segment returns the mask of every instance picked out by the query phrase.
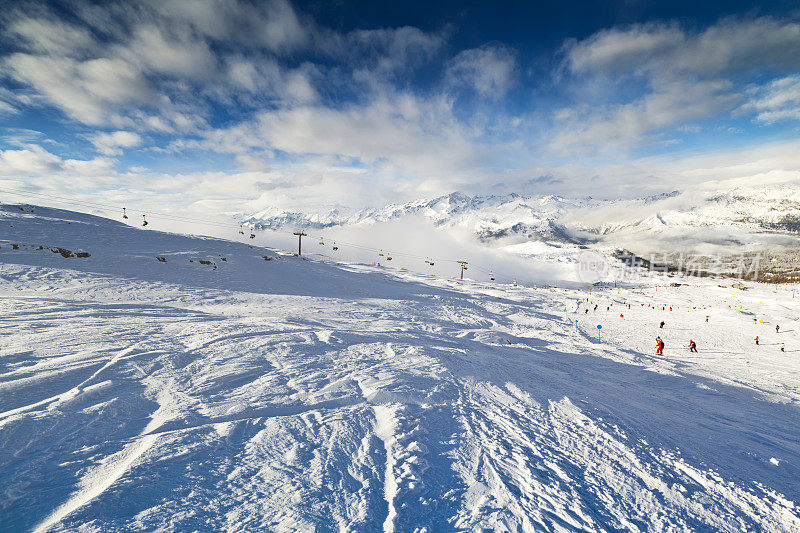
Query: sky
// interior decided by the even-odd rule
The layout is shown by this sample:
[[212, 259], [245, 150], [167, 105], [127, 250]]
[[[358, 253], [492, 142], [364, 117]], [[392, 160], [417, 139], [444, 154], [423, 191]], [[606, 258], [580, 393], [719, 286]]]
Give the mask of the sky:
[[0, 11], [0, 190], [18, 190], [95, 203], [142, 206], [211, 215], [265, 210], [310, 211], [387, 205], [459, 191], [469, 194], [555, 194], [570, 197], [635, 197], [710, 183], [800, 183], [800, 8], [796, 2], [687, 1], [551, 2], [335, 2], [146, 0], [137, 3], [4, 1]]

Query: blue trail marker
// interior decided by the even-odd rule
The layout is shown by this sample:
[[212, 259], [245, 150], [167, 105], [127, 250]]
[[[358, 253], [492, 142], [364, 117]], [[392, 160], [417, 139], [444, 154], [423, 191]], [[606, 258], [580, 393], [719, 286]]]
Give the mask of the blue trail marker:
[[602, 329], [602, 325], [598, 324], [597, 326], [598, 334], [598, 342], [600, 342], [600, 330]]

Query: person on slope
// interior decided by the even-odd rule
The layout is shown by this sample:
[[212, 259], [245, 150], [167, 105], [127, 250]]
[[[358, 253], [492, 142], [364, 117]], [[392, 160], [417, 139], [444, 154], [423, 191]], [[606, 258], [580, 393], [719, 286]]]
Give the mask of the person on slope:
[[690, 338], [689, 346], [690, 352], [694, 352], [697, 353], [696, 343], [692, 340]]
[[776, 333], [779, 333], [780, 326], [778, 325], [776, 325]]
[[664, 344], [663, 340], [659, 337], [657, 337], [656, 342], [656, 355], [662, 355], [663, 353]]
[[662, 330], [665, 324], [664, 320], [663, 322], [662, 320], [660, 323], [660, 327]]
[[598, 306], [599, 305], [595, 304], [593, 311], [596, 311], [598, 307]]
[[758, 345], [759, 345], [759, 338], [757, 335], [755, 338], [755, 344]]
[[785, 348], [784, 343], [781, 343], [781, 347], [780, 348], [781, 352], [785, 352]]

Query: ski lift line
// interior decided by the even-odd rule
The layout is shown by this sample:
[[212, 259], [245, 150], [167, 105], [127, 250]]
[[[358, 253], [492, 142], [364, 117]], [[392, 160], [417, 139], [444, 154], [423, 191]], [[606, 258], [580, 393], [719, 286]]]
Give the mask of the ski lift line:
[[[102, 204], [82, 201], [58, 195], [50, 195], [31, 192], [23, 192], [0, 188], [0, 192], [3, 192], [24, 197], [29, 196], [48, 199], [53, 199], [66, 201], [74, 205], [89, 207], [112, 211], [117, 211], [121, 209], [126, 211], [128, 207], [114, 206], [107, 204]], [[147, 210], [139, 210], [146, 211], [151, 218], [157, 218], [178, 221], [190, 222], [226, 228], [232, 227], [232, 225], [227, 223], [222, 223], [163, 213]]]
[[[29, 196], [48, 199], [54, 199], [68, 202], [74, 205], [89, 207], [113, 211], [117, 211], [122, 209], [125, 213], [128, 207], [94, 202], [87, 202], [59, 195], [38, 193], [34, 192], [13, 190], [0, 187], [0, 192], [4, 192], [24, 197]], [[222, 223], [154, 211], [147, 210], [147, 216], [151, 219], [162, 219], [200, 224], [224, 228], [231, 228], [240, 229], [242, 224]], [[395, 252], [393, 256], [424, 260], [429, 258], [441, 262], [456, 263], [456, 260], [437, 258], [432, 258], [428, 256], [420, 256], [415, 254], [399, 252]], [[353, 243], [342, 241], [337, 241], [339, 244], [366, 251], [375, 252], [379, 252], [379, 249]], [[258, 230], [267, 230], [278, 233], [281, 230], [262, 226]]]
[[[69, 197], [53, 194], [47, 194], [28, 191], [21, 191], [0, 187], [0, 193], [6, 193], [24, 197], [32, 197], [63, 201], [75, 205], [112, 211], [123, 210], [123, 216], [127, 218], [127, 210], [131, 207], [94, 202], [88, 202]], [[211, 226], [241, 230], [244, 224], [214, 222], [195, 218], [148, 210], [138, 210], [151, 219], [162, 219], [200, 224]], [[393, 252], [392, 256], [421, 260], [426, 262], [458, 263], [458, 260], [451, 259], [437, 258], [430, 256], [421, 256], [416, 254], [401, 252]], [[335, 244], [345, 246], [360, 250], [378, 253], [384, 250], [355, 243], [337, 240]], [[258, 230], [268, 230], [278, 234], [280, 229], [262, 226]], [[497, 278], [513, 279], [513, 276], [507, 276], [503, 274], [495, 274]], [[474, 268], [488, 274], [489, 271], [476, 266]], [[320, 236], [320, 241], [324, 238]]]
[[515, 276], [503, 274], [491, 269], [485, 269], [479, 266], [471, 265], [475, 270], [478, 270], [485, 274], [489, 275], [491, 277], [494, 273], [494, 278], [506, 280], [510, 281], [516, 279]]
[[[77, 205], [113, 211], [119, 210], [120, 206], [102, 203], [91, 202], [87, 202], [64, 196], [52, 194], [45, 194], [27, 191], [23, 192], [0, 187], [0, 192], [4, 192], [24, 197], [29, 196], [48, 199], [55, 199], [65, 201]], [[237, 226], [233, 224], [216, 222], [177, 215], [164, 213], [153, 211], [148, 211], [147, 215], [152, 219], [163, 219], [208, 225], [225, 228], [241, 228], [242, 224]], [[436, 261], [448, 263], [457, 263], [457, 260], [445, 259], [400, 252], [394, 252], [394, 256], [423, 260], [431, 259]], [[337, 241], [337, 243], [348, 246], [352, 248], [373, 252], [379, 252], [380, 249], [344, 241]], [[268, 230], [278, 233], [278, 229], [261, 226], [260, 230]], [[504, 278], [512, 279], [512, 276], [499, 275]], [[127, 213], [127, 207], [122, 207], [123, 213]], [[474, 268], [487, 272], [487, 271], [478, 267]]]

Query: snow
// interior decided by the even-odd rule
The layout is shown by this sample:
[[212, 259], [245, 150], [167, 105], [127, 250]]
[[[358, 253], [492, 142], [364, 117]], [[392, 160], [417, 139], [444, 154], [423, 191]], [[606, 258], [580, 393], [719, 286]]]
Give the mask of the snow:
[[[0, 220], [0, 531], [216, 530], [330, 530], [437, 531], [458, 529], [539, 530], [791, 530], [800, 528], [800, 323], [800, 302], [789, 289], [750, 284], [747, 291], [717, 286], [717, 279], [695, 279], [680, 287], [664, 287], [655, 279], [613, 290], [545, 289], [436, 278], [406, 271], [310, 260], [239, 242], [145, 231], [102, 218], [52, 209], [2, 206]], [[89, 252], [89, 258], [64, 257], [47, 247]], [[657, 334], [667, 342], [663, 358], [652, 354]], [[687, 351], [689, 337], [697, 342], [699, 354]], [[597, 342], [596, 324], [603, 324], [602, 342]]]

